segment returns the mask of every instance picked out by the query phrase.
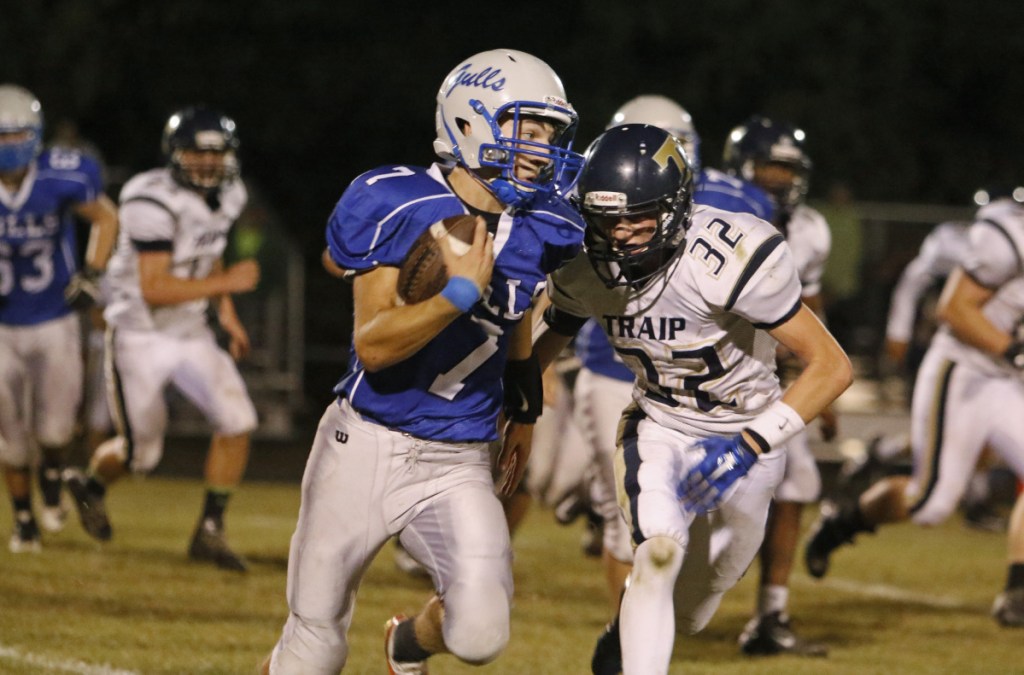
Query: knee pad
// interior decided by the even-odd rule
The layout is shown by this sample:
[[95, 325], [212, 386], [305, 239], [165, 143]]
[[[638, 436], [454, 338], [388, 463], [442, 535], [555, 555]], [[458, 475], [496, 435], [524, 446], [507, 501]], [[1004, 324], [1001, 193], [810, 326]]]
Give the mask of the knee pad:
[[498, 584], [483, 589], [478, 585], [457, 584], [444, 597], [445, 612], [443, 631], [444, 642], [449, 651], [463, 661], [475, 665], [482, 665], [493, 661], [506, 647], [510, 634], [510, 600], [503, 587]]
[[643, 567], [646, 572], [677, 571], [682, 562], [683, 547], [674, 540], [663, 536], [650, 539], [639, 546], [635, 554], [635, 565]]
[[274, 649], [271, 657], [270, 670], [271, 675], [336, 675], [344, 666], [347, 659], [348, 649], [347, 641], [339, 623], [335, 621], [316, 621], [304, 619], [292, 612], [286, 623], [280, 639]]

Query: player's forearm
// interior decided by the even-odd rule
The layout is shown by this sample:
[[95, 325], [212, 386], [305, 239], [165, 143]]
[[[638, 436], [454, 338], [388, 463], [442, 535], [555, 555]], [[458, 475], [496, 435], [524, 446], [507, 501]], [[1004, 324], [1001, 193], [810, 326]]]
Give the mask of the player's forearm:
[[852, 366], [847, 356], [835, 341], [830, 338], [819, 346], [808, 361], [800, 375], [786, 391], [782, 400], [796, 411], [805, 423], [809, 423], [831, 404], [852, 383], [853, 375]]
[[152, 306], [160, 306], [173, 305], [220, 295], [227, 294], [230, 290], [227, 276], [222, 273], [214, 273], [204, 279], [182, 279], [169, 274], [143, 281], [141, 285], [142, 295], [146, 303]]
[[353, 336], [355, 351], [366, 370], [373, 372], [395, 365], [416, 353], [432, 340], [446, 327], [459, 316], [462, 312], [440, 294], [423, 302], [412, 305], [397, 306], [386, 309], [363, 321], [357, 311], [356, 326]]
[[118, 228], [118, 220], [116, 208], [107, 196], [103, 195], [94, 202], [80, 207], [76, 212], [91, 222], [90, 232], [85, 254], [85, 264], [88, 269], [100, 271], [104, 270], [113, 250], [116, 240]]
[[956, 337], [965, 343], [996, 356], [1002, 355], [1013, 341], [1012, 336], [993, 325], [979, 308], [972, 305], [965, 304], [950, 310], [943, 315]]

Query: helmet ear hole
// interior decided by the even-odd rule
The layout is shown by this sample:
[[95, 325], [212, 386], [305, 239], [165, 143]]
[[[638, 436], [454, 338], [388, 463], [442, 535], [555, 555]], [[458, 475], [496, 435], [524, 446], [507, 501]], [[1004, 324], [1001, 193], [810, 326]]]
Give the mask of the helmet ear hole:
[[459, 132], [466, 136], [470, 135], [471, 131], [471, 124], [466, 120], [462, 118], [456, 118], [455, 121]]

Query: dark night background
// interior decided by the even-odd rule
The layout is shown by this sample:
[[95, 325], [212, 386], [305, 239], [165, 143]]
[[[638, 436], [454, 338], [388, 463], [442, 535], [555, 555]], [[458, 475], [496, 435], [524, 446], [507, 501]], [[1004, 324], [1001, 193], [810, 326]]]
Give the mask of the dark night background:
[[199, 101], [221, 108], [237, 119], [245, 178], [261, 191], [307, 259], [307, 334], [313, 342], [346, 341], [347, 303], [317, 266], [326, 218], [348, 181], [365, 169], [392, 162], [425, 164], [432, 161], [434, 96], [444, 76], [467, 55], [498, 46], [528, 51], [547, 61], [563, 79], [569, 99], [581, 115], [580, 147], [597, 135], [618, 105], [639, 93], [661, 93], [676, 99], [691, 112], [702, 138], [704, 163], [715, 166], [727, 131], [752, 113], [764, 113], [803, 126], [815, 165], [811, 197], [821, 199], [832, 185], [844, 183], [862, 201], [965, 205], [976, 186], [1019, 179], [1018, 163], [1024, 137], [1019, 110], [1024, 84], [1018, 68], [1024, 61], [1020, 4], [1012, 1], [887, 0], [655, 2], [470, 3], [189, 0], [142, 2], [123, 0], [40, 0], [7, 4], [0, 19], [0, 82], [15, 82], [32, 90], [42, 101], [47, 120], [76, 119], [82, 134], [100, 148], [108, 164], [129, 174], [159, 164], [159, 136], [172, 110]]

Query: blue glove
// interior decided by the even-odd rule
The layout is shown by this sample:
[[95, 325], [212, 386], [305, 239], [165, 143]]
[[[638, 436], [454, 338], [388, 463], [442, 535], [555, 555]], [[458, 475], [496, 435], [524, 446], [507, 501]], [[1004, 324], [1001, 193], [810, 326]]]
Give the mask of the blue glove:
[[703, 514], [717, 507], [726, 491], [740, 478], [748, 473], [757, 460], [757, 454], [741, 435], [730, 437], [712, 437], [700, 441], [694, 446], [704, 450], [705, 454], [704, 458], [689, 470], [679, 487], [679, 497], [686, 509], [697, 514]]

